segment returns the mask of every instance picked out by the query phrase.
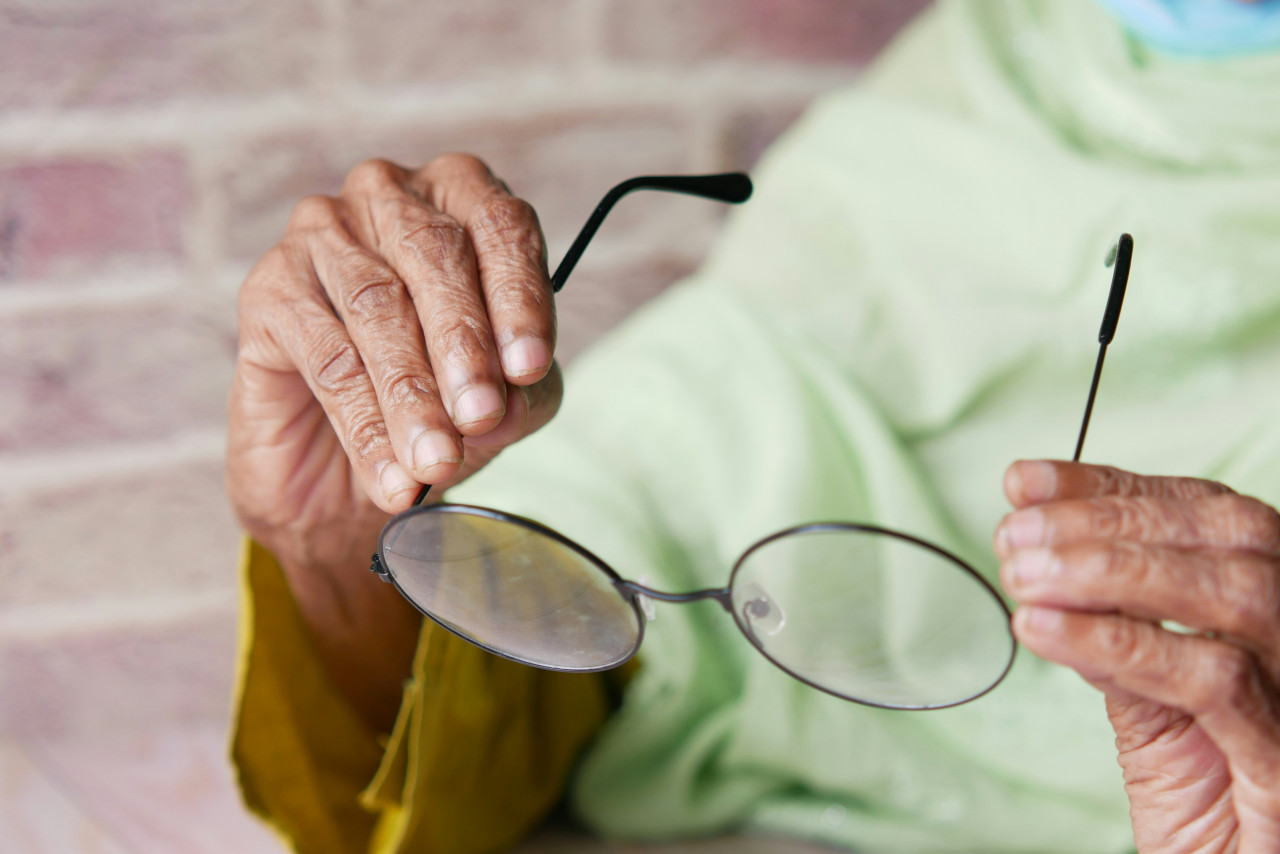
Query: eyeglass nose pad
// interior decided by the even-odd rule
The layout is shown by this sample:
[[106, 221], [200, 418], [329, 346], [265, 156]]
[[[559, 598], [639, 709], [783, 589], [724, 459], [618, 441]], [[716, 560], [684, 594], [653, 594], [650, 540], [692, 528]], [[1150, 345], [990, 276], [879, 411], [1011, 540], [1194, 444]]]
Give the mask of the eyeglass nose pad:
[[[649, 597], [637, 592], [635, 595], [638, 604], [647, 622], [653, 622], [656, 618], [656, 611], [654, 600]], [[653, 580], [651, 574], [643, 574], [637, 579], [637, 583], [645, 587], [650, 587]]]
[[735, 591], [734, 599], [743, 621], [753, 632], [770, 636], [778, 634], [786, 626], [786, 615], [782, 608], [755, 581], [749, 581]]

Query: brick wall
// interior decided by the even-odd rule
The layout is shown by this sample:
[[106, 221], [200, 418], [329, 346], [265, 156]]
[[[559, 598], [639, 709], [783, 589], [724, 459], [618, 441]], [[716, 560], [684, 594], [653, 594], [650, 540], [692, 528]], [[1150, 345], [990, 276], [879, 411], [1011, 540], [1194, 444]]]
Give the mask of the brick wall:
[[[220, 483], [224, 403], [235, 347], [234, 294], [250, 263], [277, 238], [297, 197], [336, 189], [345, 171], [363, 158], [383, 155], [413, 166], [450, 149], [478, 152], [541, 212], [555, 260], [604, 189], [631, 174], [746, 168], [815, 93], [847, 83], [924, 0], [43, 0], [0, 0], [0, 733], [19, 736], [119, 732], [226, 715], [233, 648], [237, 535]], [[671, 197], [635, 197], [606, 225], [561, 302], [562, 356], [569, 357], [633, 306], [696, 265], [717, 225], [712, 205]]]

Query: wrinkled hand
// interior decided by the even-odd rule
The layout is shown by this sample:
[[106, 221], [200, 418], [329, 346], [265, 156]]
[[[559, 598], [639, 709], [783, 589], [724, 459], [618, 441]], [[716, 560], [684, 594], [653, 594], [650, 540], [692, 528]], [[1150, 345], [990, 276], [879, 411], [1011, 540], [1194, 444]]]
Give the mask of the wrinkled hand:
[[[1270, 506], [1207, 480], [1139, 476], [1107, 467], [1039, 461], [1014, 463], [1005, 475], [1005, 492], [1016, 509], [1000, 523], [995, 540], [1004, 587], [1020, 604], [1013, 621], [1017, 638], [1038, 656], [1071, 667], [1103, 692], [1114, 729], [1139, 852], [1235, 852], [1261, 854], [1280, 851], [1280, 517]], [[1162, 621], [1173, 621], [1195, 633], [1162, 627]]]
[[283, 239], [255, 266], [243, 286], [239, 302], [240, 343], [230, 404], [227, 482], [234, 507], [247, 530], [289, 566], [332, 572], [366, 564], [387, 514], [407, 509], [424, 482], [443, 488], [465, 479], [505, 447], [546, 424], [558, 407], [562, 383], [553, 359], [555, 318], [542, 234], [533, 208], [513, 196], [482, 162], [466, 155], [449, 155], [415, 171], [374, 159], [354, 168], [337, 197], [312, 196], [297, 204]]

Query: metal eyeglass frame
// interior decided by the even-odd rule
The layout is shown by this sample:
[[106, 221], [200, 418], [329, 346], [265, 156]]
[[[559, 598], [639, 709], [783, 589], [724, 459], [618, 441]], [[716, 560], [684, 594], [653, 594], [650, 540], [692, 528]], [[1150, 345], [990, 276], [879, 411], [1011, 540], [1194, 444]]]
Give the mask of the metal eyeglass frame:
[[[1009, 620], [1011, 614], [997, 590], [981, 573], [950, 551], [912, 535], [879, 526], [849, 522], [812, 522], [779, 530], [755, 542], [739, 556], [724, 587], [700, 589], [684, 593], [667, 593], [621, 577], [612, 567], [585, 547], [537, 521], [491, 508], [449, 503], [422, 505], [431, 487], [425, 484], [411, 508], [397, 515], [384, 526], [370, 569], [383, 581], [392, 584], [417, 610], [450, 633], [499, 657], [543, 669], [582, 673], [599, 672], [618, 667], [633, 658], [643, 644], [646, 620], [640, 597], [678, 604], [714, 599], [731, 615], [738, 628], [761, 655], [788, 675], [817, 690], [860, 705], [893, 710], [920, 710], [949, 708], [976, 700], [997, 687], [1011, 669], [1017, 648]], [[732, 595], [739, 570], [755, 552], [783, 538], [798, 535], [832, 532], [862, 533], [884, 536], [928, 551], [954, 565], [982, 587], [1003, 612], [1011, 642], [1009, 659], [997, 678], [981, 691], [954, 701], [932, 705], [893, 705], [845, 695], [801, 675], [771, 655], [733, 606]], [[466, 635], [419, 604], [396, 581], [386, 567], [387, 535], [415, 516], [431, 513], [463, 514], [511, 524], [550, 539], [573, 552], [603, 573], [634, 612], [637, 628], [635, 642], [624, 658], [597, 667], [577, 668], [554, 667], [525, 660]], [[608, 212], [625, 195], [640, 188], [682, 193], [729, 203], [744, 203], [753, 192], [749, 177], [741, 172], [701, 176], [636, 177], [616, 186], [604, 197], [574, 241], [552, 278], [553, 292], [559, 292]], [[1115, 268], [1099, 337], [1100, 347], [1073, 459], [1079, 460], [1092, 412], [1107, 347], [1115, 333], [1131, 267], [1133, 244], [1132, 236], [1123, 233], [1107, 260], [1107, 266]]]

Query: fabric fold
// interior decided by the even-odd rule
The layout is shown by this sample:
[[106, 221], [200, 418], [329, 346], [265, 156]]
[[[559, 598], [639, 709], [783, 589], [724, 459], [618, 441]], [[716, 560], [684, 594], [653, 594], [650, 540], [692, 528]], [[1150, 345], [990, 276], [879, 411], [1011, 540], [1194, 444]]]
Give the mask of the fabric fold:
[[492, 854], [506, 849], [528, 834], [562, 798], [568, 777], [581, 752], [608, 714], [606, 677], [539, 671], [490, 655], [425, 620], [397, 721], [388, 737], [373, 733], [332, 685], [312, 645], [307, 628], [274, 556], [247, 537], [241, 557], [242, 607], [235, 718], [231, 752], [243, 798], [298, 854], [394, 854]]

